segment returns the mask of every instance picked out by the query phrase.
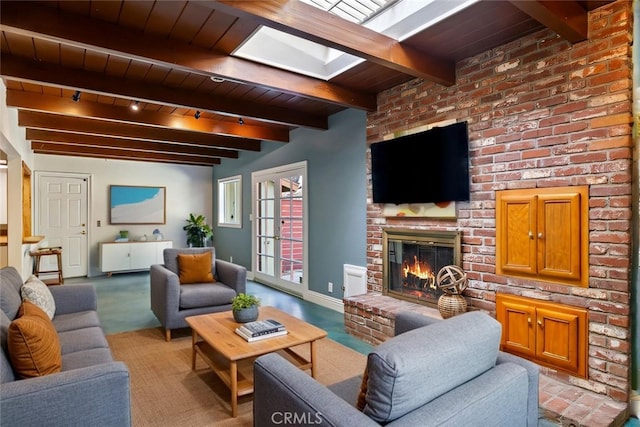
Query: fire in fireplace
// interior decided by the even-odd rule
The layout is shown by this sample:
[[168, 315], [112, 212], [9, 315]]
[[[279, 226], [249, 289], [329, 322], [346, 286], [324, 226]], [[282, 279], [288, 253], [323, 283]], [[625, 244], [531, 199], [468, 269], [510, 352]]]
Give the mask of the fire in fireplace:
[[461, 233], [457, 231], [436, 231], [391, 228], [383, 230], [383, 294], [428, 305], [437, 305], [438, 298], [444, 293], [436, 285], [436, 275], [442, 267], [453, 264], [461, 266]]

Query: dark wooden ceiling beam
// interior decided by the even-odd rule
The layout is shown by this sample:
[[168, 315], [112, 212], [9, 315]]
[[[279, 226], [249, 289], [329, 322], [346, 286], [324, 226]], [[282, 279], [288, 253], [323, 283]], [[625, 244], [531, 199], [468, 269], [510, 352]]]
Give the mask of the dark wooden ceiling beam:
[[[89, 148], [85, 150], [77, 150], [77, 147], [64, 145], [56, 147], [52, 144], [41, 142], [32, 142], [32, 149], [35, 154], [62, 155], [63, 156], [96, 158], [104, 159], [123, 160], [177, 164], [195, 166], [206, 166], [211, 167], [215, 165], [214, 159], [208, 160], [201, 158], [189, 158], [177, 156], [165, 155], [144, 155], [146, 154], [122, 150], [122, 153], [118, 153], [104, 149]], [[70, 147], [73, 151], [69, 151]]]
[[244, 103], [237, 100], [213, 96], [209, 94], [175, 89], [159, 85], [152, 85], [142, 82], [106, 76], [102, 73], [86, 71], [27, 59], [0, 53], [0, 75], [11, 80], [54, 86], [141, 101], [197, 110], [203, 110], [245, 118], [254, 118], [258, 120], [291, 126], [299, 126], [325, 130], [328, 128], [328, 118], [304, 113], [298, 111], [255, 103]]
[[572, 43], [576, 43], [588, 39], [588, 13], [582, 8], [578, 2], [566, 0], [561, 1], [517, 0], [512, 0], [511, 4], [552, 30], [565, 39]]
[[172, 129], [162, 129], [123, 123], [108, 122], [93, 119], [67, 116], [38, 112], [19, 110], [18, 115], [18, 126], [41, 129], [93, 135], [111, 135], [115, 137], [153, 141], [174, 142], [237, 150], [260, 151], [260, 141], [197, 133]]
[[269, 0], [250, 1], [218, 0], [206, 4], [211, 8], [239, 17], [252, 19], [261, 24], [359, 57], [393, 70], [448, 86], [455, 84], [455, 64], [432, 56], [403, 44], [397, 40], [304, 3], [297, 0]]
[[289, 133], [288, 128], [259, 126], [207, 119], [203, 117], [197, 120], [192, 116], [188, 116], [141, 110], [134, 112], [131, 108], [86, 101], [78, 102], [60, 97], [16, 90], [7, 89], [7, 106], [28, 110], [107, 120], [190, 131], [199, 132], [261, 140], [268, 140], [282, 142], [289, 142]]
[[321, 80], [282, 70], [198, 47], [179, 41], [147, 35], [134, 30], [84, 16], [80, 16], [28, 2], [2, 1], [0, 19], [2, 30], [49, 40], [89, 50], [95, 50], [113, 55], [209, 76], [221, 77], [233, 81], [281, 91], [286, 93], [347, 107], [374, 111], [376, 107], [376, 95], [352, 90]]
[[147, 152], [172, 153], [187, 155], [215, 158], [223, 157], [228, 158], [238, 158], [238, 152], [231, 150], [224, 150], [200, 146], [143, 141], [120, 138], [52, 131], [28, 128], [26, 131], [26, 140], [33, 141], [47, 142], [74, 145], [102, 147], [109, 148], [109, 147]]

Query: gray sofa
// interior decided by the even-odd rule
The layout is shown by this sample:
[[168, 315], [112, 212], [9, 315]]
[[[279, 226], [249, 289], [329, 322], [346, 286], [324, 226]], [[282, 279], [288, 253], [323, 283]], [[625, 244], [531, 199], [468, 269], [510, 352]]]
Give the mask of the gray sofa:
[[13, 266], [0, 269], [0, 323], [2, 346], [0, 357], [0, 425], [7, 426], [127, 426], [131, 425], [130, 406], [130, 386], [129, 373], [126, 365], [113, 359], [96, 312], [97, 305], [95, 289], [91, 285], [55, 286], [49, 288], [54, 298], [56, 309], [52, 321], [57, 332], [62, 351], [62, 371], [34, 378], [19, 379], [13, 370], [7, 350], [7, 335], [10, 322], [15, 318], [21, 303], [20, 289], [23, 283], [19, 274]]
[[[246, 268], [232, 263], [217, 259], [214, 247], [199, 248], [165, 249], [163, 253], [164, 264], [152, 265], [150, 269], [150, 299], [151, 309], [160, 322], [165, 331], [165, 340], [170, 342], [172, 329], [187, 328], [186, 317], [191, 316], [231, 310], [231, 301], [237, 294], [246, 292]], [[179, 275], [178, 254], [200, 254], [210, 251], [212, 260], [212, 274], [216, 283], [200, 283], [181, 285]]]
[[[483, 312], [470, 312], [444, 320], [431, 319], [415, 313], [403, 312], [395, 317], [395, 336], [375, 348], [368, 356], [367, 365], [368, 380], [364, 384], [360, 376], [326, 388], [277, 354], [269, 354], [258, 358], [254, 365], [254, 426], [282, 425], [286, 420], [297, 420], [299, 424], [354, 427], [386, 425], [391, 426], [538, 426], [538, 366], [526, 360], [498, 351], [502, 326], [494, 319]], [[364, 398], [362, 411], [355, 407], [359, 399]]]

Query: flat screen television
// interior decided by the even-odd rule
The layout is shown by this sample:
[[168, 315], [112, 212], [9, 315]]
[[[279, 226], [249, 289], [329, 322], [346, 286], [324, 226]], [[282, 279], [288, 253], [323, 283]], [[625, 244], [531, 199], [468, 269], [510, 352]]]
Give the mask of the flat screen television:
[[468, 138], [467, 122], [462, 122], [443, 127], [436, 127], [426, 131], [372, 144], [371, 155], [373, 202], [397, 204], [412, 203], [433, 203], [455, 201], [468, 201], [470, 196]]

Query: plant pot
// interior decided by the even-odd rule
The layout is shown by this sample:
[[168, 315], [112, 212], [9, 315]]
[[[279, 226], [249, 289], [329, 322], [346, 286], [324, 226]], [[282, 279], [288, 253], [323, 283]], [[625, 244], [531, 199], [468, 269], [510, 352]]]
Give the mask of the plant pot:
[[259, 313], [258, 305], [252, 307], [239, 310], [233, 310], [233, 316], [235, 321], [239, 323], [245, 323], [255, 321], [257, 320]]

